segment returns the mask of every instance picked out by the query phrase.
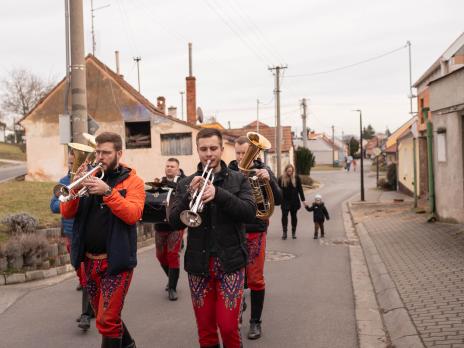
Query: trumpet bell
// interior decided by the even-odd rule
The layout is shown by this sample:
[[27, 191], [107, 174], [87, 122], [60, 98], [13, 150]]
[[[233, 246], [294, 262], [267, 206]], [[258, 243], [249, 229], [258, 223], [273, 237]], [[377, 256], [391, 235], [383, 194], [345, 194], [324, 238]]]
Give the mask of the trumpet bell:
[[181, 212], [180, 217], [181, 221], [187, 226], [193, 228], [200, 226], [202, 222], [202, 220], [199, 214], [194, 212], [190, 210], [185, 210]]

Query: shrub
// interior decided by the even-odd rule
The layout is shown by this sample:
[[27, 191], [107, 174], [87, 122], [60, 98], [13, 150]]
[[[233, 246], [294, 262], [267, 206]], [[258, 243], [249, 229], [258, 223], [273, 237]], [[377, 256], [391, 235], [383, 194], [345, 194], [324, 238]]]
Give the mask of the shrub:
[[38, 223], [37, 219], [30, 215], [26, 213], [15, 214], [6, 216], [1, 222], [6, 225], [8, 230], [7, 232], [12, 235], [17, 235], [23, 233], [34, 233], [38, 227]]
[[18, 270], [22, 268], [23, 266], [23, 252], [22, 245], [19, 238], [17, 237], [12, 237], [14, 238], [10, 238], [5, 247], [6, 257], [7, 255], [8, 266], [10, 269], [14, 269]]
[[295, 161], [296, 173], [300, 175], [310, 175], [311, 168], [314, 167], [315, 163], [315, 158], [313, 154], [309, 149], [302, 147], [298, 147], [295, 151]]

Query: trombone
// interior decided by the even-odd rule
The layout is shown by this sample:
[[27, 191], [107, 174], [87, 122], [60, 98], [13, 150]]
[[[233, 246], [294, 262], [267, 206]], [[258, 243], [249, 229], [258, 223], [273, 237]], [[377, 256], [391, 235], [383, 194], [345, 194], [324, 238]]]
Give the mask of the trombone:
[[192, 198], [189, 205], [189, 210], [185, 210], [181, 212], [180, 217], [181, 221], [187, 226], [192, 228], [200, 226], [202, 222], [202, 219], [199, 213], [203, 212], [204, 204], [202, 201], [203, 194], [206, 187], [209, 181], [212, 183], [214, 180], [213, 168], [208, 168], [211, 162], [209, 159], [205, 166], [202, 175], [204, 181], [200, 191], [198, 188], [197, 188], [192, 195]]

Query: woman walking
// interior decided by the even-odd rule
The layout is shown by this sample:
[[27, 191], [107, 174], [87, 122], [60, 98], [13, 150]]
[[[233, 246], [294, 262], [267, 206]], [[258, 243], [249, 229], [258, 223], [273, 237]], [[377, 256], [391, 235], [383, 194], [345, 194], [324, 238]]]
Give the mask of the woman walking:
[[295, 174], [295, 169], [292, 164], [288, 164], [285, 168], [284, 173], [278, 180], [279, 185], [282, 191], [283, 196], [281, 205], [282, 215], [282, 223], [283, 233], [282, 238], [283, 240], [287, 239], [288, 214], [290, 211], [291, 218], [292, 234], [292, 238], [296, 240], [297, 216], [297, 212], [301, 207], [300, 198], [305, 204], [305, 198], [301, 183], [301, 180], [299, 176]]

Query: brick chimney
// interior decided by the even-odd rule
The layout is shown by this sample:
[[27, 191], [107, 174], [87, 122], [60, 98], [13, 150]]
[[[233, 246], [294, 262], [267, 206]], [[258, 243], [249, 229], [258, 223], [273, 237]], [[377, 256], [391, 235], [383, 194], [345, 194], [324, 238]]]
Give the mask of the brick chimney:
[[189, 50], [189, 75], [186, 79], [186, 95], [187, 117], [187, 122], [192, 124], [196, 124], [196, 79], [192, 74], [192, 44], [190, 43], [188, 44]]
[[157, 99], [157, 108], [164, 114], [166, 114], [166, 110], [165, 97], [163, 96], [159, 96]]

